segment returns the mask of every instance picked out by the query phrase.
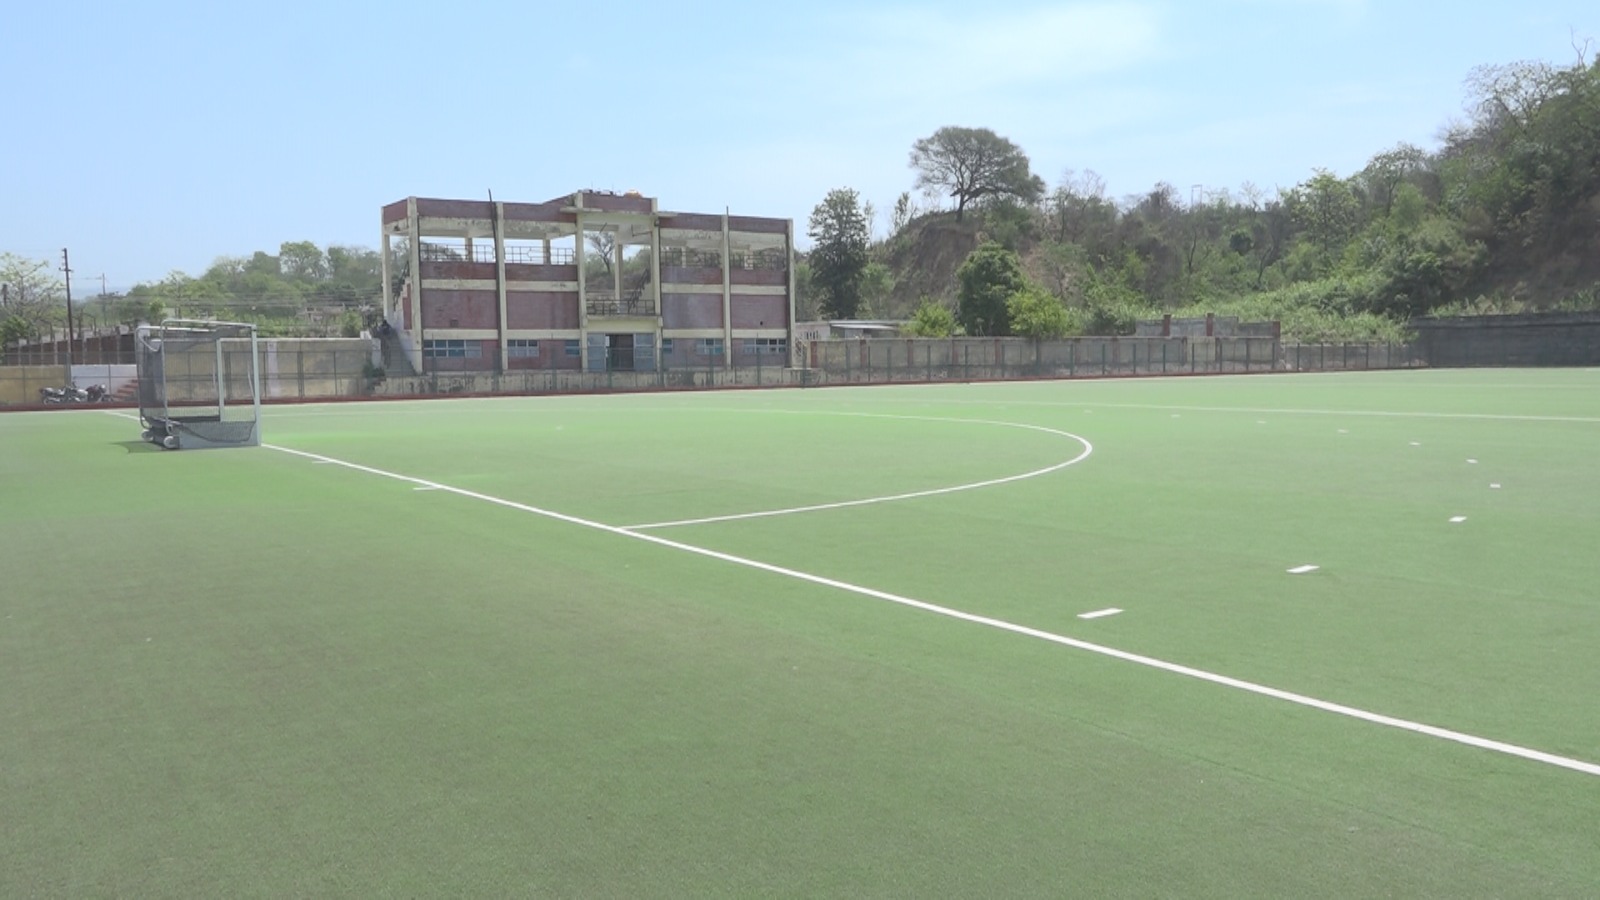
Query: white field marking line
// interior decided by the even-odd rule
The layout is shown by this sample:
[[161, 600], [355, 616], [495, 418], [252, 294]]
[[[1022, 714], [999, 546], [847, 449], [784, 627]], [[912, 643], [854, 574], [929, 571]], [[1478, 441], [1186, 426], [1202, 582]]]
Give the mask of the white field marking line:
[[759, 518], [844, 508], [955, 493], [1019, 481], [1051, 473], [1080, 462], [1092, 454], [1093, 446], [1089, 441], [1080, 436], [1044, 426], [989, 420], [842, 412], [822, 414], [860, 417], [981, 424], [1026, 429], [1065, 437], [1082, 443], [1083, 451], [1073, 458], [1042, 468], [1014, 475], [958, 485], [890, 495], [804, 506], [670, 521], [621, 526], [625, 529], [655, 529]]
[[1109, 608], [1080, 614], [1076, 617], [1083, 620], [1090, 620], [1115, 615], [1124, 611], [1119, 608]]
[[1457, 524], [1465, 522], [1468, 518], [1465, 516], [1456, 516], [1449, 519], [1449, 522], [1453, 524]]
[[1287, 570], [1287, 574], [1305, 574], [1319, 570], [1321, 566], [1308, 564], [1295, 567]]
[[880, 600], [987, 627], [1037, 639], [1331, 713], [1600, 777], [1600, 764], [1592, 763], [1351, 707], [1298, 694], [989, 617], [978, 615], [883, 591], [618, 527], [447, 485], [272, 444], [261, 446], [312, 460], [323, 459], [345, 468], [416, 485], [422, 485], [484, 502], [716, 560]]

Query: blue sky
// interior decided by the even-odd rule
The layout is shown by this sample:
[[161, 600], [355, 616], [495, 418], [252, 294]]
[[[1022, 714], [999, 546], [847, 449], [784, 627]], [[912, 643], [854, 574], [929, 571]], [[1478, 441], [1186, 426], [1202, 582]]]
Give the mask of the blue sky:
[[1589, 2], [1368, 2], [1364, 0], [1241, 0], [1099, 3], [984, 2], [634, 3], [86, 3], [14, 4], [6, 11], [0, 77], [8, 103], [0, 128], [0, 249], [41, 258], [71, 247], [78, 295], [97, 289], [102, 272], [113, 290], [292, 240], [377, 246], [379, 207], [410, 195], [536, 201], [584, 188], [644, 191], [668, 209], [793, 217], [801, 234], [810, 211], [830, 188], [852, 186], [885, 213], [915, 178], [906, 161], [912, 142], [946, 124], [991, 128], [1019, 144], [1052, 187], [1067, 170], [1096, 170], [1114, 197], [1143, 192], [1164, 179], [1180, 189], [1293, 186], [1322, 166], [1345, 176], [1400, 140], [1435, 148], [1440, 127], [1462, 114], [1465, 77], [1474, 66], [1537, 59], [1565, 65], [1577, 58], [1573, 40], [1600, 39], [1600, 4]]

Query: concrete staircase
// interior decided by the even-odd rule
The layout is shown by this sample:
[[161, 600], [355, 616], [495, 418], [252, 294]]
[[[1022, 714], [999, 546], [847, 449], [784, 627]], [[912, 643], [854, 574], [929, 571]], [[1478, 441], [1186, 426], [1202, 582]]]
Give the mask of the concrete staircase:
[[400, 342], [398, 331], [391, 330], [386, 334], [380, 334], [380, 344], [382, 360], [386, 375], [396, 377], [410, 377], [418, 375], [408, 355]]

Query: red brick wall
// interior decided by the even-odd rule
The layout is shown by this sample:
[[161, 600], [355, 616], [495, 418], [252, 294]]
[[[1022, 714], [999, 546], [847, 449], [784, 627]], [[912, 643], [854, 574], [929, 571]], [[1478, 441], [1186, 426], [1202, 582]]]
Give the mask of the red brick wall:
[[467, 218], [488, 219], [493, 218], [493, 206], [487, 201], [468, 201], [418, 198], [417, 202], [418, 216], [431, 217]]
[[788, 220], [746, 216], [729, 216], [729, 230], [750, 233], [766, 233], [787, 234], [788, 228]]
[[733, 327], [738, 329], [753, 328], [786, 328], [788, 324], [788, 300], [786, 296], [749, 295], [734, 294], [731, 298], [730, 307]]
[[663, 327], [669, 329], [722, 328], [722, 296], [718, 294], [665, 294], [662, 298]]
[[444, 328], [498, 328], [498, 296], [495, 290], [467, 290], [427, 289], [422, 294], [422, 326], [427, 329]]
[[734, 285], [787, 286], [788, 282], [788, 271], [769, 269], [733, 269], [730, 273], [730, 282]]
[[576, 223], [576, 217], [574, 213], [561, 212], [561, 209], [570, 204], [570, 197], [538, 204], [520, 203], [505, 203], [502, 208], [505, 219], [509, 221], [527, 221]]
[[555, 265], [516, 263], [507, 263], [506, 268], [506, 277], [508, 281], [546, 281], [577, 282], [577, 265]]
[[716, 215], [680, 213], [660, 218], [660, 224], [662, 228], [710, 231], [720, 231], [722, 227], [721, 217]]
[[421, 262], [421, 271], [423, 279], [474, 279], [494, 281], [497, 277], [497, 266], [493, 263], [484, 263], [460, 261], [446, 261], [428, 262]]
[[721, 285], [723, 280], [721, 268], [712, 268], [669, 266], [663, 266], [661, 270], [663, 283], [694, 284], [712, 284]]
[[580, 321], [578, 296], [576, 292], [507, 291], [507, 328], [512, 329], [577, 329]]

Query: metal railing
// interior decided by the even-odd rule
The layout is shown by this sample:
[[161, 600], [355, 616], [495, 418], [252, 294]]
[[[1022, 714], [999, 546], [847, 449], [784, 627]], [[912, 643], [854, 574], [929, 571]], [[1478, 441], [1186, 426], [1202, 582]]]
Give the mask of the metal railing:
[[586, 295], [586, 307], [588, 315], [597, 317], [652, 316], [656, 314], [656, 307], [653, 299], [639, 296], [617, 298], [614, 292], [600, 291], [589, 291]]

